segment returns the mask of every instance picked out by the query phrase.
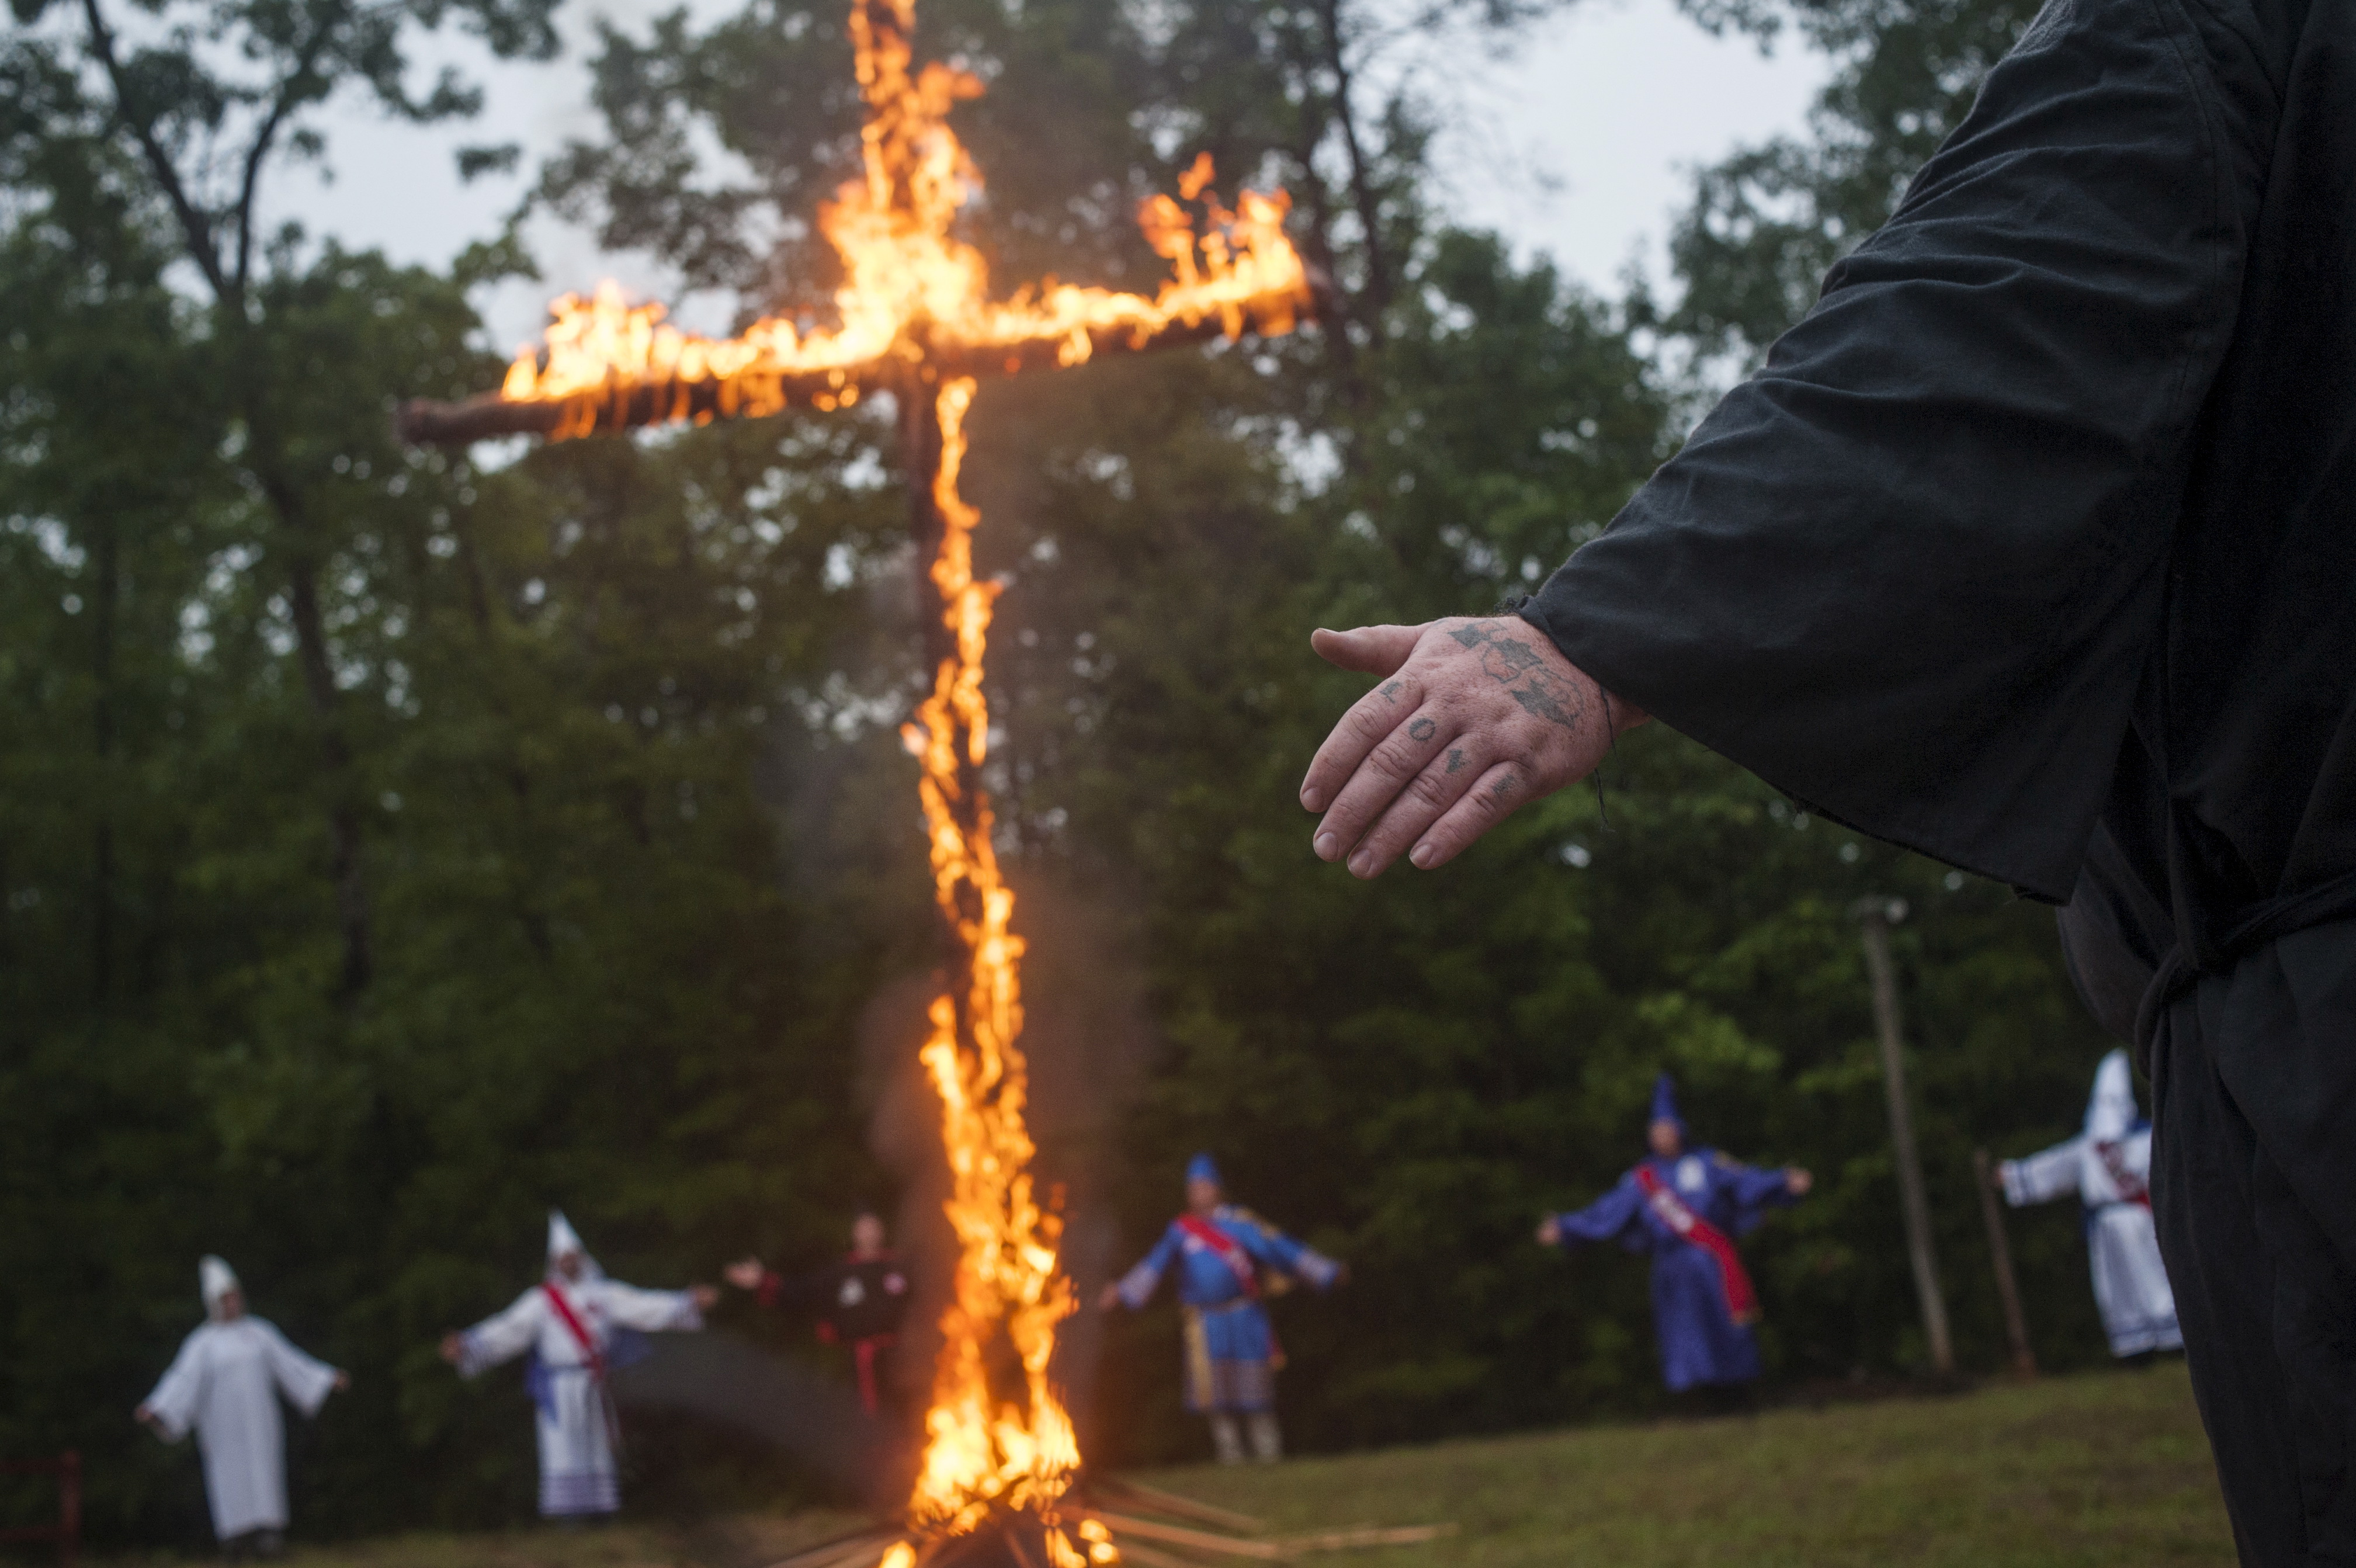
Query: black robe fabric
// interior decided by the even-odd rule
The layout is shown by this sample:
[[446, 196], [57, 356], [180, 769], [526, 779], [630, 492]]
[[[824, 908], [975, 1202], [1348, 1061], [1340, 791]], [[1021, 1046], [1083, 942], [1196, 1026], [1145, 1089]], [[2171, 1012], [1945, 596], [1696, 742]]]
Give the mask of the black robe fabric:
[[[2072, 897], [2098, 819], [2116, 829], [2113, 871], [2137, 880], [2157, 908], [2232, 911], [2356, 868], [2356, 0], [2053, 0], [1988, 79], [1972, 114], [1917, 177], [1893, 220], [1830, 273], [1818, 306], [1523, 612], [1598, 681], [1830, 817], [2060, 904]], [[2179, 827], [2185, 886], [2172, 890], [2152, 822]], [[2138, 938], [2165, 953], [2174, 932]]]
[[2136, 1045], [2155, 1079], [2155, 1206], [2200, 1396], [2245, 1563], [2356, 1563], [2356, 0], [2051, 0], [1885, 227], [1829, 274], [1818, 306], [1522, 613], [1602, 684], [1832, 818], [2062, 905], [2065, 953], [2090, 1008]]

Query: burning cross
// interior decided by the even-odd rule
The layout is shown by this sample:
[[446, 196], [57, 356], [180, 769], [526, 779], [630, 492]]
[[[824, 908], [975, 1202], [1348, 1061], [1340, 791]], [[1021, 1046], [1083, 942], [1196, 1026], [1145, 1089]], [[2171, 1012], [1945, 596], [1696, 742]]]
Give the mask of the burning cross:
[[[399, 413], [405, 439], [441, 446], [530, 432], [558, 439], [668, 423], [776, 413], [797, 400], [828, 411], [889, 389], [900, 410], [913, 530], [929, 566], [920, 588], [933, 687], [903, 733], [916, 757], [937, 901], [963, 975], [932, 1001], [923, 1061], [939, 1095], [960, 1259], [927, 1417], [924, 1463], [907, 1509], [911, 1535], [876, 1539], [881, 1568], [947, 1561], [996, 1517], [1010, 1555], [1032, 1568], [1086, 1568], [1119, 1560], [1102, 1516], [1064, 1503], [1080, 1459], [1070, 1420], [1047, 1380], [1057, 1326], [1076, 1304], [1058, 1259], [1060, 1219], [1039, 1205], [1032, 1182], [1019, 979], [1023, 943], [1011, 927], [1013, 900], [993, 854], [991, 806], [980, 780], [989, 732], [982, 665], [997, 585], [974, 578], [970, 539], [980, 516], [958, 492], [966, 414], [980, 378], [1079, 364], [1100, 354], [1290, 330], [1313, 303], [1311, 275], [1283, 231], [1288, 199], [1245, 190], [1233, 211], [1210, 196], [1207, 154], [1181, 179], [1180, 193], [1208, 219], [1200, 231], [1180, 202], [1157, 195], [1140, 209], [1141, 228], [1173, 272], [1155, 296], [1049, 283], [991, 299], [982, 256], [950, 231], [980, 178], [946, 119], [954, 103], [983, 91], [973, 75], [934, 62], [911, 75], [914, 0], [852, 0], [850, 27], [867, 115], [862, 133], [863, 174], [821, 208], [819, 224], [845, 263], [834, 328], [803, 333], [784, 318], [766, 318], [726, 341], [685, 335], [663, 323], [661, 306], [627, 306], [615, 285], [556, 301], [544, 346], [519, 353], [500, 392], [454, 404], [410, 403]], [[986, 1377], [984, 1346], [1001, 1333], [1018, 1355], [1025, 1384], [1022, 1401], [1001, 1400]], [[1124, 1519], [1138, 1532], [1170, 1529]]]

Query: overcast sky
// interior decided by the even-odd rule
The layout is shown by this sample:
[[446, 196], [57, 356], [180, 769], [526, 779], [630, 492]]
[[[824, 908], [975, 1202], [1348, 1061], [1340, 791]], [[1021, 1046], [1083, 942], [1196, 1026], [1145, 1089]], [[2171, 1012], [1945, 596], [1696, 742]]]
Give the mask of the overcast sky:
[[[1542, 252], [1594, 289], [1612, 292], [1633, 256], [1657, 272], [1670, 213], [1685, 196], [1684, 168], [1782, 131], [1797, 130], [1826, 72], [1822, 59], [1794, 48], [1764, 59], [1750, 41], [1712, 39], [1676, 14], [1668, 0], [1590, 0], [1521, 41], [1504, 61], [1470, 54], [1445, 73], [1464, 123], [1440, 148], [1449, 199], [1461, 219], [1505, 232], [1525, 257]], [[273, 210], [354, 247], [380, 247], [396, 259], [444, 264], [468, 242], [489, 236], [519, 196], [525, 174], [458, 184], [451, 154], [462, 143], [521, 142], [529, 166], [569, 136], [593, 134], [584, 52], [593, 14], [632, 23], [672, 0], [594, 0], [567, 7], [567, 56], [551, 66], [494, 66], [461, 50], [447, 56], [477, 73], [491, 89], [486, 115], [461, 126], [423, 130], [389, 124], [353, 102], [327, 120], [333, 182], [305, 169], [281, 175]], [[547, 284], [503, 285], [477, 301], [501, 349], [537, 335], [545, 295], [613, 275], [638, 294], [667, 294], [669, 279], [644, 258], [600, 255], [585, 235], [546, 224], [531, 233]], [[725, 327], [725, 305], [688, 303], [683, 318], [707, 329]], [[700, 0], [699, 11], [723, 8], [728, 0]]]

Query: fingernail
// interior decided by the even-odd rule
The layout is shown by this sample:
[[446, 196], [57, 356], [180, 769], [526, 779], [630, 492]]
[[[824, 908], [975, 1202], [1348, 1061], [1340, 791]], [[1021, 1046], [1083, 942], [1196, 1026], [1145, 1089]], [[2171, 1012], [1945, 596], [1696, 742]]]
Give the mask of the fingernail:
[[1312, 811], [1322, 810], [1323, 806], [1322, 794], [1314, 789], [1303, 789], [1300, 797], [1301, 804], [1305, 809]]
[[1436, 852], [1429, 844], [1419, 844], [1410, 853], [1409, 859], [1411, 864], [1419, 869], [1428, 869], [1435, 857]]
[[1372, 874], [1373, 860], [1370, 852], [1362, 851], [1350, 860], [1348, 867], [1353, 874], [1363, 878]]
[[1335, 836], [1331, 833], [1321, 833], [1314, 839], [1314, 851], [1319, 858], [1329, 861], [1334, 858], [1337, 847]]

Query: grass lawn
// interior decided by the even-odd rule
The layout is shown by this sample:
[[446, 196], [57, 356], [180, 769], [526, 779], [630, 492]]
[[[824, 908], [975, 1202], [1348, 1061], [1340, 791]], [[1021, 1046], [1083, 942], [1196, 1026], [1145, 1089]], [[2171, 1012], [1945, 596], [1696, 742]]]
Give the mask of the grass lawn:
[[1352, 1556], [1365, 1568], [1450, 1563], [1491, 1568], [1595, 1564], [1597, 1568], [1844, 1568], [1912, 1564], [1984, 1568], [2104, 1568], [2190, 1563], [2231, 1568], [2235, 1554], [2183, 1366], [2176, 1361], [2144, 1372], [2114, 1371], [1986, 1389], [1965, 1395], [1771, 1412], [1754, 1417], [1524, 1435], [1295, 1463], [1272, 1472], [1172, 1471], [1151, 1480], [1269, 1520], [1286, 1530], [1362, 1522], [1457, 1521], [1461, 1534], [1433, 1544]]
[[[1325, 1558], [1337, 1568], [1510, 1567], [1586, 1564], [1610, 1568], [1949, 1565], [1987, 1568], [2233, 1563], [2230, 1535], [2181, 1364], [2139, 1372], [2113, 1371], [1982, 1389], [1967, 1394], [1773, 1411], [1755, 1416], [1528, 1434], [1299, 1461], [1271, 1469], [1181, 1468], [1140, 1476], [1140, 1480], [1266, 1520], [1280, 1534], [1366, 1524], [1456, 1523], [1458, 1534], [1431, 1543]], [[412, 1537], [293, 1554], [295, 1568], [756, 1568], [855, 1523], [838, 1514], [726, 1520], [691, 1528], [626, 1524], [594, 1530]]]

